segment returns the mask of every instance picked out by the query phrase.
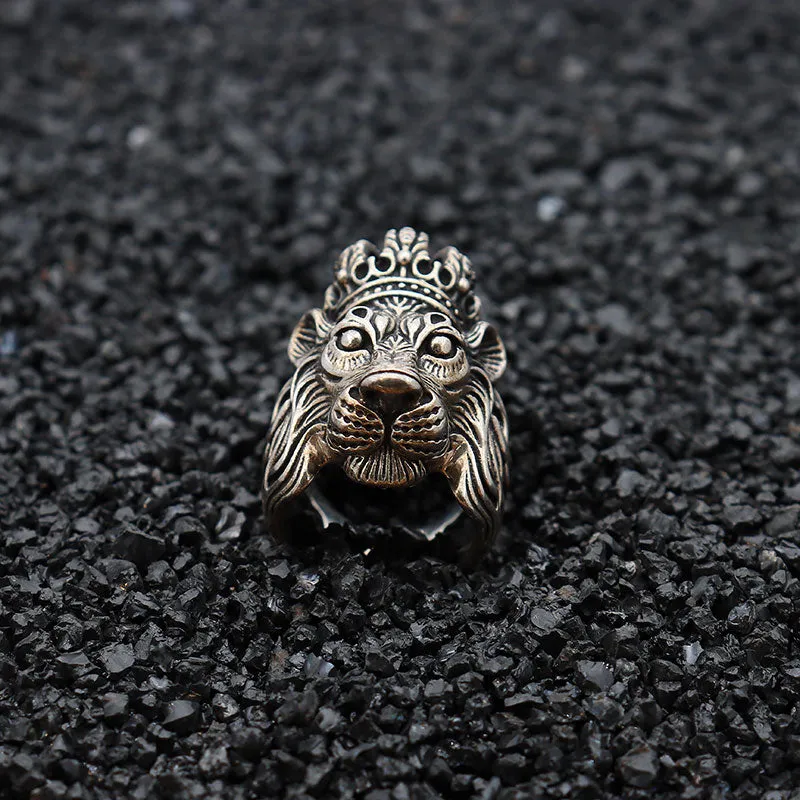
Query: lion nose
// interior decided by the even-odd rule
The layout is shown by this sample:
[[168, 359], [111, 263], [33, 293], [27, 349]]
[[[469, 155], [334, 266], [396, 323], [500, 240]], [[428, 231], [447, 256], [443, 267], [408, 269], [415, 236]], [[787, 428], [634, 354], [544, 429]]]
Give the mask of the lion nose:
[[422, 396], [423, 390], [421, 384], [413, 377], [404, 373], [387, 371], [373, 373], [365, 377], [361, 382], [359, 386], [363, 402], [369, 407], [381, 414], [384, 418], [393, 419], [416, 405]]

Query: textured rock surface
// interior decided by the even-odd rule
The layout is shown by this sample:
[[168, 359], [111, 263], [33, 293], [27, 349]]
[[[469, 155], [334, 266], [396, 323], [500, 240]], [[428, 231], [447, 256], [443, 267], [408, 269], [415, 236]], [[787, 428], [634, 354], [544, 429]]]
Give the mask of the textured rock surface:
[[[794, 2], [645, 2], [304, 3], [118, 2], [8, 0], [0, 8], [0, 791], [14, 798], [366, 797], [370, 800], [446, 797], [715, 797], [788, 799], [800, 781], [800, 656], [796, 637], [800, 591], [800, 195], [800, 46], [800, 10]], [[475, 575], [399, 543], [383, 550], [342, 531], [292, 550], [272, 543], [259, 521], [259, 461], [272, 401], [289, 368], [285, 340], [301, 312], [321, 299], [335, 252], [356, 239], [407, 223], [472, 254], [512, 363], [502, 386], [512, 427], [513, 485], [503, 542]], [[545, 421], [541, 480], [533, 481], [536, 412]]]

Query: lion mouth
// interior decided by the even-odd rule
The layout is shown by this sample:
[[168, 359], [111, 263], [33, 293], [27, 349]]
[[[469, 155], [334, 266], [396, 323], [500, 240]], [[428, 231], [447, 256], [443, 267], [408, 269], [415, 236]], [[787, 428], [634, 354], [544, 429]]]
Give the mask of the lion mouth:
[[375, 487], [395, 487], [410, 486], [418, 482], [425, 476], [427, 471], [421, 461], [405, 457], [391, 443], [388, 439], [384, 439], [375, 451], [365, 454], [348, 455], [341, 464], [346, 475], [355, 482]]

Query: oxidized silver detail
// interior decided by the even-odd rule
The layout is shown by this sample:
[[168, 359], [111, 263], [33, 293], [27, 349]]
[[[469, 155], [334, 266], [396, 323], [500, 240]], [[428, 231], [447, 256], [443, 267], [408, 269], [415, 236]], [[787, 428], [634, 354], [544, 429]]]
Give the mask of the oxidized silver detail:
[[277, 397], [266, 450], [262, 499], [269, 526], [280, 534], [287, 505], [303, 493], [323, 466], [337, 463], [354, 482], [379, 487], [409, 487], [433, 472], [443, 473], [459, 505], [476, 524], [477, 534], [469, 549], [473, 557], [491, 545], [499, 526], [507, 474], [507, 422], [503, 403], [493, 385], [506, 368], [506, 353], [496, 329], [480, 319], [481, 303], [473, 291], [474, 275], [469, 259], [452, 246], [430, 255], [427, 235], [407, 227], [387, 232], [382, 249], [363, 239], [343, 251], [334, 268], [335, 279], [325, 294], [323, 308], [307, 311], [294, 330], [287, 351], [297, 370]]

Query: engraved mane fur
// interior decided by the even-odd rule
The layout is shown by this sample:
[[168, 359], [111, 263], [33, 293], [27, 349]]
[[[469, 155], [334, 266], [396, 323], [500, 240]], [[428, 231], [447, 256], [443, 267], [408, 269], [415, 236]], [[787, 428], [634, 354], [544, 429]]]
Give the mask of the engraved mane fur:
[[345, 249], [337, 261], [322, 309], [312, 309], [301, 318], [290, 340], [289, 355], [297, 370], [277, 397], [265, 457], [263, 503], [270, 525], [279, 530], [286, 505], [303, 493], [322, 467], [336, 462], [354, 482], [381, 487], [409, 487], [435, 471], [444, 474], [458, 503], [477, 524], [480, 535], [472, 548], [482, 551], [493, 539], [498, 528], [507, 474], [505, 457], [508, 431], [503, 403], [492, 385], [506, 368], [505, 350], [494, 328], [480, 319], [480, 302], [473, 291], [474, 275], [469, 260], [452, 246], [430, 255], [427, 234], [407, 228], [387, 231], [382, 250], [364, 239]]

